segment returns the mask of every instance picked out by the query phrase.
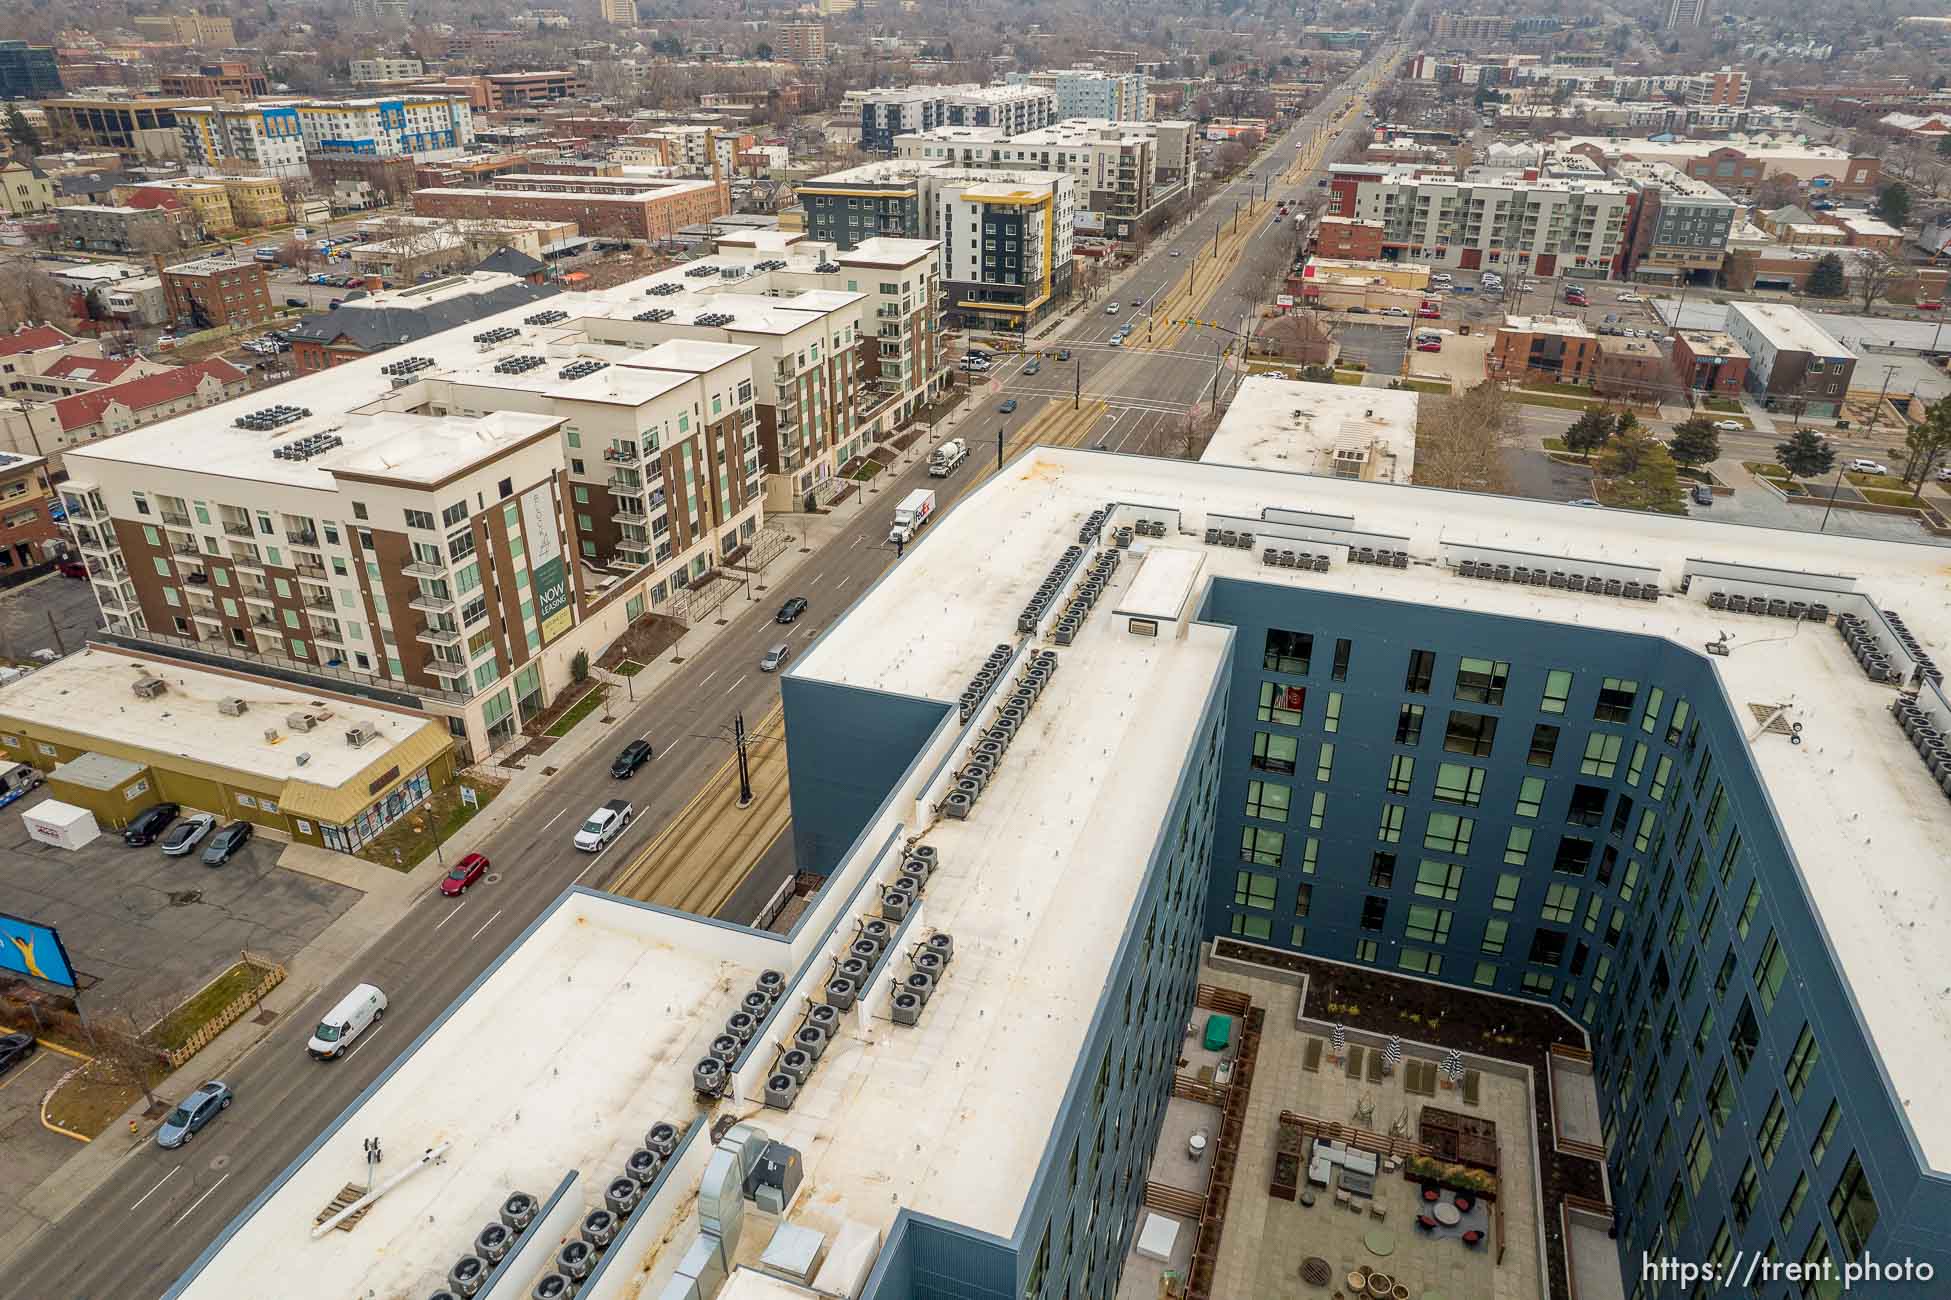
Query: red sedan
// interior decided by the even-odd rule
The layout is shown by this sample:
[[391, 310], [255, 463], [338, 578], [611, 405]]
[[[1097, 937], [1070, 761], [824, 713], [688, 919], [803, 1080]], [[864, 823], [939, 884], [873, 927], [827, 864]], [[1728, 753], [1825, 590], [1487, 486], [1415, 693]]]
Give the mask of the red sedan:
[[451, 868], [440, 884], [441, 894], [452, 897], [462, 895], [468, 887], [486, 873], [490, 865], [488, 857], [478, 853], [472, 853], [465, 856]]

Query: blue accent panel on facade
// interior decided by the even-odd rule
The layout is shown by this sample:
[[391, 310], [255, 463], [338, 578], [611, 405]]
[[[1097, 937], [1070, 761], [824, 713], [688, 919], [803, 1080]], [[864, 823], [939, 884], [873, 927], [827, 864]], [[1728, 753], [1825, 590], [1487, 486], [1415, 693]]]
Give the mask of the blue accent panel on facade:
[[[1205, 915], [1206, 933], [1544, 1002], [1578, 1018], [1591, 1033], [1625, 1279], [1636, 1300], [1679, 1295], [1678, 1283], [1639, 1280], [1642, 1254], [1700, 1261], [1764, 1252], [1777, 1261], [1913, 1258], [1951, 1271], [1951, 1180], [1926, 1168], [1899, 1102], [1866, 1034], [1856, 1000], [1894, 991], [1848, 988], [1803, 882], [1807, 870], [1848, 870], [1846, 862], [1798, 863], [1750, 759], [1750, 744], [1790, 745], [1786, 736], [1758, 737], [1749, 707], [1777, 700], [1728, 700], [1706, 657], [1659, 638], [1232, 580], [1215, 581], [1203, 616], [1237, 627], [1228, 733]], [[1909, 996], [1938, 996], [1942, 981], [1923, 971]], [[1760, 1290], [1770, 1300], [1805, 1300], [1785, 1281]]]
[[785, 676], [781, 683], [785, 727], [792, 740], [787, 750], [796, 859], [799, 870], [831, 874], [951, 707], [929, 700]]

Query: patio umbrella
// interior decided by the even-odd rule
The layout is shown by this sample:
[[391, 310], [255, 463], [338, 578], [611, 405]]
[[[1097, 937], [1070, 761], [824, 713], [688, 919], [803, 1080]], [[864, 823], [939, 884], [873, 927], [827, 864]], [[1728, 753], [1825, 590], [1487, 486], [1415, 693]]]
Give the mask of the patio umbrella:
[[1384, 1060], [1387, 1067], [1392, 1071], [1400, 1065], [1403, 1054], [1402, 1038], [1398, 1035], [1392, 1035], [1387, 1043], [1384, 1054]]
[[1345, 1054], [1347, 1042], [1345, 1027], [1338, 1023], [1333, 1028], [1331, 1038], [1331, 1051], [1334, 1056], [1339, 1057]]
[[1464, 1071], [1463, 1060], [1460, 1051], [1453, 1049], [1447, 1052], [1442, 1063], [1442, 1070], [1453, 1084], [1459, 1082]]

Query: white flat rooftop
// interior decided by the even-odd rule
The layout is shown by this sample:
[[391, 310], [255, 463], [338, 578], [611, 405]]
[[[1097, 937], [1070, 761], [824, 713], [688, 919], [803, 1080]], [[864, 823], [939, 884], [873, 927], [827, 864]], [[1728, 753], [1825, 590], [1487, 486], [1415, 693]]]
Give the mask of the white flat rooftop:
[[1201, 456], [1201, 461], [1305, 473], [1330, 474], [1335, 449], [1354, 436], [1375, 455], [1390, 453], [1396, 464], [1388, 472], [1406, 480], [1413, 462], [1420, 394], [1412, 391], [1375, 389], [1295, 381], [1267, 375], [1252, 375], [1243, 380], [1237, 394]]
[[668, 370], [613, 364], [579, 379], [563, 380], [557, 376], [567, 361], [552, 358], [545, 365], [517, 374], [496, 373], [493, 361], [447, 376], [454, 383], [478, 388], [543, 393], [562, 400], [638, 407], [686, 384], [693, 376]]
[[1791, 305], [1762, 302], [1735, 302], [1728, 305], [1727, 319], [1731, 322], [1742, 319], [1778, 351], [1803, 351], [1820, 358], [1850, 356], [1847, 349], [1808, 314]]
[[649, 348], [632, 353], [623, 364], [630, 367], [642, 367], [696, 374], [705, 373], [752, 353], [755, 349], [749, 344], [737, 344], [698, 339], [677, 338], [663, 341]]
[[[261, 678], [234, 677], [109, 649], [88, 647], [0, 687], [0, 715], [140, 750], [164, 753], [274, 780], [296, 780], [334, 788], [366, 769], [389, 748], [435, 723], [424, 716], [336, 698], [322, 701], [306, 692]], [[329, 709], [332, 717], [311, 733], [288, 733], [285, 718], [292, 712], [321, 713]], [[131, 689], [136, 679], [154, 674], [166, 681], [165, 693], [150, 699], [138, 698]], [[344, 732], [363, 723], [377, 730], [377, 740], [355, 749], [345, 744]], [[244, 699], [248, 709], [237, 717], [220, 713], [218, 703], [229, 696]], [[273, 743], [264, 739], [267, 728], [276, 728], [281, 738]]]
[[[1684, 566], [1694, 557], [1817, 574], [1847, 574], [1882, 607], [1900, 610], [1929, 653], [1951, 656], [1951, 549], [1658, 516], [1091, 452], [1037, 448], [944, 514], [801, 660], [797, 675], [952, 703], [988, 647], [1007, 636], [1018, 613], [1087, 512], [1111, 502], [1182, 509], [1180, 546], [1201, 536], [1207, 513], [1254, 517], [1271, 505], [1351, 518], [1362, 531], [1397, 536], [1416, 559], [1406, 571], [1340, 564], [1326, 576], [1265, 567], [1256, 552], [1206, 547], [1205, 575], [1340, 591], [1382, 599], [1665, 637], [1694, 652], [1729, 631], [1735, 653], [1707, 660], [1740, 720], [1749, 705], [1790, 701], [1815, 744], [1757, 744], [1750, 751], [1872, 1039], [1933, 1168], [1951, 1169], [1951, 1110], [1935, 1100], [1951, 1061], [1951, 1001], [1886, 995], [1941, 964], [1951, 898], [1945, 851], [1951, 808], [1889, 717], [1890, 689], [1869, 683], [1832, 629], [1782, 635], [1782, 623], [1708, 611], [1701, 580], [1679, 595]], [[1658, 568], [1666, 596], [1653, 604], [1458, 579], [1434, 561], [1445, 542]], [[1007, 823], [1066, 818], [1094, 805], [1070, 788], [1096, 763], [1118, 767], [1116, 742], [1087, 761], [1040, 753], [1042, 799], [1012, 798]], [[1152, 666], [1121, 652], [1144, 637], [1103, 637], [1124, 646], [1099, 648], [1105, 611], [1099, 610], [1069, 655], [1092, 677], [1121, 672], [1142, 686]], [[1114, 700], [1076, 724], [1084, 735], [1131, 724]], [[976, 817], [950, 833], [984, 830], [984, 864], [997, 859], [987, 793]], [[1192, 671], [1146, 699], [1159, 703], [1189, 693]], [[1150, 807], [1141, 792], [1120, 788], [1115, 803], [1125, 810]], [[1852, 774], [1846, 798], [1838, 799], [1834, 773], [1841, 766]], [[1044, 845], [1041, 861], [1069, 862], [1060, 845]], [[1164, 737], [1152, 736], [1151, 752], [1175, 752]], [[1012, 902], [1030, 886], [1011, 879]]]

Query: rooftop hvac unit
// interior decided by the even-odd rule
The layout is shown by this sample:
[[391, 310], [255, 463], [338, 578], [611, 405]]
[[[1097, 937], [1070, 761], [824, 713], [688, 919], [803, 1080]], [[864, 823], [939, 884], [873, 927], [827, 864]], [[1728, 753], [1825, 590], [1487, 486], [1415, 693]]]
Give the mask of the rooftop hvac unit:
[[680, 1136], [677, 1126], [667, 1121], [660, 1121], [647, 1132], [644, 1141], [644, 1148], [668, 1160], [674, 1153]]
[[693, 1076], [694, 1091], [702, 1096], [714, 1098], [722, 1094], [726, 1085], [727, 1076], [725, 1063], [714, 1056], [709, 1056], [699, 1061], [694, 1067]]
[[916, 969], [909, 974], [903, 982], [904, 991], [915, 993], [925, 1005], [935, 988], [935, 977], [927, 971]]
[[642, 1195], [642, 1187], [635, 1178], [626, 1174], [612, 1180], [605, 1191], [604, 1203], [611, 1211], [621, 1217], [627, 1217], [637, 1205]]
[[586, 1242], [572, 1241], [563, 1246], [557, 1255], [557, 1270], [573, 1280], [579, 1281], [588, 1274], [595, 1257], [594, 1252]]
[[664, 1164], [664, 1158], [651, 1150], [639, 1149], [632, 1153], [626, 1162], [626, 1174], [641, 1186], [647, 1186], [654, 1182], [661, 1172]]
[[914, 899], [912, 891], [889, 889], [883, 893], [881, 904], [882, 915], [893, 922], [905, 921], [911, 912]]
[[240, 697], [231, 696], [222, 698], [218, 705], [218, 710], [221, 715], [233, 717], [240, 716], [246, 713], [248, 706], [246, 701]]
[[857, 988], [853, 980], [843, 976], [831, 980], [826, 984], [825, 995], [827, 1004], [839, 1011], [851, 1009], [855, 1004], [857, 996]]
[[490, 1271], [485, 1261], [473, 1254], [461, 1256], [450, 1269], [448, 1276], [449, 1287], [463, 1297], [472, 1297], [479, 1291]]
[[736, 1038], [741, 1045], [750, 1042], [758, 1027], [758, 1020], [748, 1012], [740, 1011], [732, 1014], [726, 1022], [726, 1033]]
[[945, 965], [952, 960], [954, 945], [952, 935], [944, 932], [938, 932], [929, 936], [926, 942], [926, 949], [939, 955]]
[[[565, 1300], [573, 1294], [575, 1284], [566, 1276], [559, 1272], [552, 1272], [542, 1276], [535, 1284], [531, 1291], [531, 1300]], [[587, 1243], [573, 1243], [589, 1250]]]
[[474, 1245], [474, 1253], [491, 1264], [498, 1263], [508, 1252], [514, 1240], [514, 1235], [507, 1226], [497, 1220], [489, 1223], [478, 1233]]
[[715, 1037], [708, 1050], [711, 1057], [727, 1065], [735, 1061], [742, 1045], [734, 1035], [727, 1033]]
[[[762, 1210], [779, 1215], [797, 1194], [803, 1177], [802, 1156], [797, 1149], [777, 1141], [763, 1141], [743, 1181], [743, 1194], [756, 1200]], [[775, 1195], [770, 1205], [765, 1194], [769, 1188]]]
[[780, 1071], [769, 1076], [764, 1089], [764, 1104], [770, 1107], [783, 1110], [790, 1110], [797, 1098], [801, 1087], [800, 1081], [784, 1071]]
[[499, 1212], [500, 1221], [517, 1233], [526, 1229], [533, 1220], [537, 1212], [537, 1203], [532, 1195], [522, 1192], [514, 1192], [506, 1198]]
[[267, 744], [277, 744], [280, 738], [280, 734], [276, 727], [266, 727], [263, 733], [263, 738]]
[[287, 714], [285, 721], [288, 729], [295, 733], [306, 733], [312, 731], [317, 724], [317, 717], [310, 713], [295, 711]]
[[802, 1050], [794, 1049], [783, 1054], [780, 1059], [779, 1068], [782, 1074], [790, 1076], [796, 1084], [803, 1084], [812, 1071], [814, 1061], [808, 1053]]
[[348, 729], [345, 734], [347, 746], [357, 749], [378, 738], [378, 731], [374, 725], [367, 723], [362, 723]]
[[904, 990], [894, 995], [890, 1003], [890, 1015], [895, 1024], [912, 1026], [918, 1024], [923, 1004], [922, 998], [917, 994]]
[[145, 700], [157, 698], [166, 692], [166, 684], [162, 678], [152, 675], [137, 678], [132, 685], [132, 691], [136, 697]]
[[766, 996], [769, 1002], [775, 1000], [783, 993], [785, 986], [785, 976], [781, 971], [767, 969], [761, 972], [755, 984], [755, 990]]
[[828, 1038], [832, 1038], [838, 1032], [841, 1022], [838, 1010], [830, 1006], [820, 1004], [816, 1004], [809, 1009], [807, 1017], [807, 1025], [822, 1030]]
[[796, 1031], [793, 1041], [793, 1050], [802, 1053], [815, 1063], [822, 1057], [831, 1036], [824, 1027], [809, 1022]]
[[595, 1209], [585, 1216], [580, 1229], [581, 1238], [599, 1249], [606, 1247], [614, 1238], [618, 1225], [617, 1217], [606, 1209]]
[[756, 1018], [762, 1018], [770, 1009], [773, 1000], [765, 993], [755, 988], [744, 996], [741, 1002], [741, 1011]]

